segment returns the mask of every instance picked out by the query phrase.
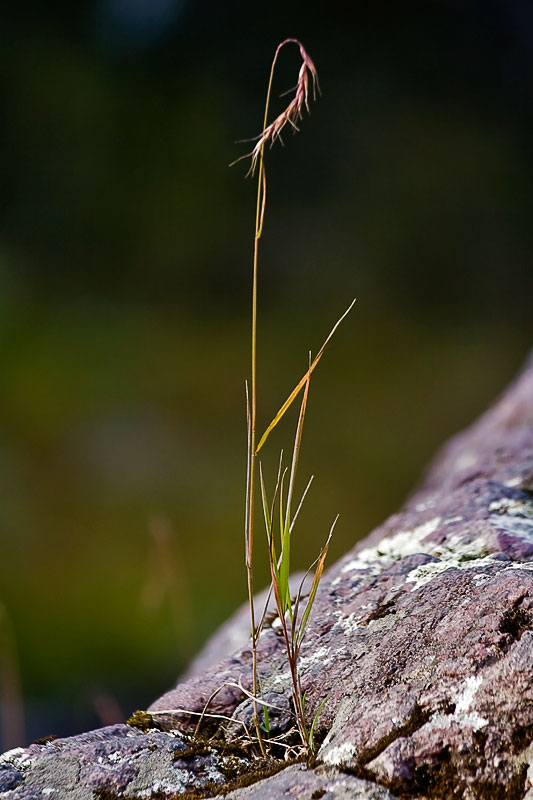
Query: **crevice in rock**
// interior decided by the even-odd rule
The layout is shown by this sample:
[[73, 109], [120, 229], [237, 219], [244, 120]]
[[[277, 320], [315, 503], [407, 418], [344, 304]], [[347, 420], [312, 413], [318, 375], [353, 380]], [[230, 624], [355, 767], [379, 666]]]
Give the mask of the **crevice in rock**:
[[408, 736], [420, 729], [431, 717], [433, 712], [428, 709], [424, 709], [417, 703], [416, 703], [410, 716], [404, 725], [394, 729], [388, 734], [383, 737], [372, 747], [364, 751], [358, 762], [364, 767], [383, 752], [390, 744], [400, 738]]
[[511, 735], [511, 745], [514, 753], [519, 753], [526, 749], [533, 741], [533, 724], [529, 724], [531, 725], [519, 726], [514, 729]]
[[[483, 772], [486, 766], [485, 747], [487, 736], [483, 731], [476, 731], [473, 736], [474, 746], [467, 756], [461, 756], [458, 763], [454, 763], [449, 748], [445, 747], [432, 761], [417, 768], [413, 762], [411, 775], [407, 781], [395, 780], [389, 781], [380, 779], [370, 772], [366, 766], [370, 762], [365, 753], [359, 768], [341, 768], [342, 771], [387, 788], [400, 800], [414, 800], [418, 797], [429, 798], [433, 800], [462, 800], [465, 789], [464, 781], [459, 780], [460, 775], [470, 774], [473, 780], [469, 781], [469, 789], [478, 800], [522, 800], [525, 794], [528, 766], [525, 762], [507, 783], [503, 784], [482, 780], [475, 780], [476, 773]], [[518, 727], [512, 734], [512, 748], [515, 753], [523, 751], [533, 740], [533, 725]], [[390, 736], [386, 746], [400, 736]], [[371, 757], [375, 758], [380, 753], [373, 753]], [[415, 726], [413, 731], [419, 729], [414, 721]]]
[[518, 641], [527, 630], [533, 629], [533, 619], [530, 613], [519, 606], [525, 598], [521, 598], [511, 608], [505, 611], [499, 626], [499, 631], [509, 636], [508, 642], [501, 648], [504, 653], [507, 652], [511, 645]]
[[394, 607], [396, 598], [394, 598], [379, 606], [371, 613], [367, 617], [365, 621], [360, 624], [362, 625], [366, 625], [371, 622], [382, 618], [392, 613], [391, 610]]

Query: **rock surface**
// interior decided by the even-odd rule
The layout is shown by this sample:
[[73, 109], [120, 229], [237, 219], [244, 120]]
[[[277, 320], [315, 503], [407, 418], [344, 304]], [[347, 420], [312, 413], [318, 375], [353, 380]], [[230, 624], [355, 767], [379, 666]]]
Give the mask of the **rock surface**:
[[[302, 649], [300, 675], [311, 719], [324, 700], [317, 735], [322, 742], [315, 767], [279, 762], [274, 769], [227, 745], [194, 749], [187, 734], [212, 694], [208, 712], [250, 721], [251, 708], [244, 690], [251, 684], [251, 658], [243, 612], [236, 615], [193, 665], [185, 680], [152, 705], [153, 718], [162, 729], [142, 732], [125, 724], [0, 756], [0, 798], [120, 798], [210, 796], [221, 794], [229, 798], [370, 798], [390, 800], [395, 797], [533, 800], [533, 364], [531, 360], [519, 379], [481, 420], [446, 446], [420, 488], [399, 513], [394, 515], [337, 563], [323, 576]], [[283, 644], [274, 621], [260, 636], [259, 667], [265, 696], [278, 697], [282, 709], [290, 697], [290, 678], [284, 659]], [[292, 725], [287, 711], [277, 714], [279, 731]], [[232, 725], [225, 736], [236, 736], [240, 726]]]

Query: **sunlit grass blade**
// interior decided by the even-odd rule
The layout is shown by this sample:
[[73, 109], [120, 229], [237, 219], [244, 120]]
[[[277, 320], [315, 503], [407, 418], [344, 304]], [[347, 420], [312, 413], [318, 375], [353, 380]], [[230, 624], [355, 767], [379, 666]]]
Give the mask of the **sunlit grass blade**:
[[290, 608], [290, 589], [289, 585], [290, 563], [290, 534], [288, 532], [283, 532], [282, 541], [282, 547], [280, 560], [279, 577], [279, 588], [282, 601], [282, 606], [284, 613]]
[[[284, 489], [285, 479], [287, 472], [287, 468], [285, 468], [282, 475], [280, 487], [279, 510], [279, 521], [280, 543], [280, 552], [282, 554], [283, 546], [284, 520]], [[280, 553], [280, 560], [282, 556]]]
[[329, 342], [339, 326], [354, 306], [356, 299], [354, 299], [346, 310], [334, 325], [320, 349], [310, 365], [308, 370], [290, 394], [264, 432], [255, 450], [256, 455], [261, 450], [272, 430], [276, 427], [297, 397], [308, 379], [318, 364]]

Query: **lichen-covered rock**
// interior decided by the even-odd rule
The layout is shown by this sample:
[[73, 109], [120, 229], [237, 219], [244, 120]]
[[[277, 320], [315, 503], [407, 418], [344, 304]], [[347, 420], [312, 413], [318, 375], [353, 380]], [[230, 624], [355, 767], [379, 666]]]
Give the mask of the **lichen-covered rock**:
[[[326, 572], [320, 585], [301, 653], [300, 674], [310, 720], [323, 703], [316, 734], [322, 743], [314, 769], [295, 764], [267, 777], [250, 755], [233, 762], [223, 751], [206, 749], [191, 757], [185, 731], [190, 730], [209, 700], [209, 713], [228, 716], [250, 725], [251, 656], [240, 613], [196, 663], [185, 680], [153, 704], [150, 712], [164, 730], [142, 733], [123, 725], [79, 737], [11, 752], [0, 758], [0, 797], [4, 800], [49, 796], [74, 798], [105, 797], [129, 798], [186, 796], [193, 790], [205, 797], [221, 793], [229, 798], [370, 798], [388, 800], [394, 797], [533, 800], [533, 361], [493, 409], [446, 447], [416, 494], [394, 515]], [[259, 666], [264, 697], [275, 698], [277, 733], [289, 728], [291, 683], [276, 620], [262, 632], [259, 643]], [[245, 774], [248, 787], [227, 784], [236, 773]], [[226, 737], [236, 736], [240, 725], [227, 726]]]
[[4, 800], [24, 800], [50, 798], [77, 800], [110, 800], [115, 797], [147, 798], [155, 794], [161, 797], [176, 796], [204, 790], [207, 794], [226, 784], [248, 766], [246, 761], [232, 754], [225, 755], [207, 746], [191, 747], [191, 743], [178, 733], [150, 730], [143, 732], [127, 725], [120, 724], [66, 739], [57, 739], [42, 745], [34, 744], [25, 749], [17, 748], [0, 756], [0, 797]]

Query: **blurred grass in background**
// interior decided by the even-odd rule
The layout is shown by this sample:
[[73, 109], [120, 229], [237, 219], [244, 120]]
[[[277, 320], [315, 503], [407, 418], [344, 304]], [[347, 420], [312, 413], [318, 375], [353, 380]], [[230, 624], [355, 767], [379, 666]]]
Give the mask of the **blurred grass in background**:
[[[248, 373], [249, 288], [254, 191], [242, 164], [229, 170], [226, 165], [250, 146], [233, 142], [259, 132], [266, 79], [274, 46], [287, 35], [299, 35], [316, 62], [324, 92], [297, 140], [268, 155], [269, 201], [261, 266], [260, 373], [263, 424], [272, 416], [351, 297], [359, 297], [354, 312], [338, 333], [312, 382], [300, 472], [317, 475], [295, 538], [297, 564], [304, 568], [318, 550], [336, 513], [340, 513], [329, 564], [398, 507], [440, 442], [479, 414], [517, 370], [531, 342], [532, 166], [530, 149], [533, 33], [531, 10], [522, 2], [352, 5], [350, 10], [314, 3], [255, 7], [240, 3], [101, 0], [42, 9], [30, 3], [4, 10], [2, 83], [0, 278], [0, 557], [0, 597], [19, 657], [3, 643], [2, 662], [20, 671], [26, 718], [25, 741], [51, 733], [68, 734], [130, 712], [166, 689], [209, 633], [246, 597], [242, 542], [245, 458], [244, 380]], [[281, 63], [280, 91], [294, 84], [294, 63], [288, 55]]]

